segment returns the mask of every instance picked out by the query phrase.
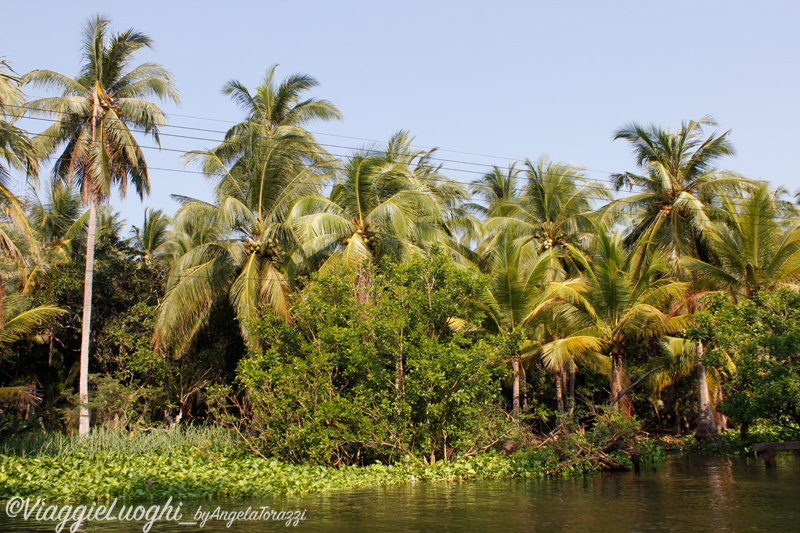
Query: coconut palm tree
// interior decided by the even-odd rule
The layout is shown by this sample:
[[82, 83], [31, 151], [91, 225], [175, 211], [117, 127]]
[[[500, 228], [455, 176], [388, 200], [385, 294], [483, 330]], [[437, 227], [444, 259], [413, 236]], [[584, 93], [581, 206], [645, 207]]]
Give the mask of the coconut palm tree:
[[186, 161], [199, 163], [208, 176], [221, 179], [217, 186], [218, 194], [231, 194], [226, 185], [236, 188], [235, 180], [228, 182], [223, 179], [229, 172], [233, 177], [250, 176], [262, 178], [264, 191], [276, 190], [275, 174], [295, 175], [312, 163], [316, 163], [321, 168], [327, 168], [322, 163], [333, 164], [333, 158], [317, 142], [313, 135], [302, 127], [313, 120], [338, 120], [342, 118], [340, 111], [329, 100], [310, 98], [305, 99], [304, 93], [320, 84], [316, 79], [306, 74], [293, 74], [278, 84], [276, 78], [277, 64], [269, 67], [261, 83], [252, 94], [239, 80], [231, 80], [222, 88], [222, 93], [230, 97], [246, 114], [245, 119], [228, 130], [223, 143], [211, 150], [190, 152]]
[[[794, 217], [782, 220], [780, 215], [787, 212], [780, 198], [781, 190], [771, 191], [765, 182], [741, 196], [726, 196], [721, 198], [720, 220], [705, 228], [705, 241], [710, 259], [704, 261], [696, 257], [687, 256], [681, 260], [680, 266], [693, 274], [695, 287], [698, 291], [719, 290], [729, 292], [734, 299], [754, 297], [758, 291], [796, 282], [800, 277], [800, 222]], [[698, 404], [699, 412], [697, 433], [699, 437], [707, 437], [716, 433], [708, 386], [707, 370], [703, 357], [705, 346], [699, 339], [693, 346], [692, 358], [698, 375]]]
[[591, 253], [584, 253], [572, 244], [567, 245], [572, 256], [581, 267], [582, 277], [564, 282], [556, 281], [548, 285], [548, 299], [534, 311], [534, 315], [550, 305], [567, 306], [562, 312], [569, 317], [573, 329], [567, 336], [552, 343], [545, 349], [546, 356], [555, 360], [567, 360], [590, 352], [607, 356], [611, 363], [611, 403], [626, 414], [631, 413], [631, 403], [625, 389], [625, 358], [628, 345], [633, 340], [650, 338], [677, 332], [692, 321], [687, 315], [671, 316], [666, 311], [667, 306], [675, 300], [681, 300], [689, 286], [668, 276], [668, 266], [659, 255], [643, 245], [629, 254], [617, 234], [610, 235], [598, 227]]
[[526, 177], [521, 192], [516, 198], [507, 196], [501, 201], [494, 203], [485, 226], [489, 233], [501, 228], [508, 228], [516, 235], [535, 239], [543, 250], [555, 248], [564, 249], [563, 245], [570, 242], [575, 243], [593, 230], [590, 216], [593, 200], [611, 199], [611, 194], [604, 185], [588, 181], [579, 168], [568, 164], [552, 162], [545, 155], [535, 163], [526, 158], [523, 172]]
[[286, 214], [299, 199], [319, 189], [319, 176], [304, 168], [300, 174], [277, 185], [280, 193], [269, 198], [262, 196], [260, 178], [240, 180], [241, 196], [229, 196], [220, 205], [196, 201], [186, 203], [173, 218], [175, 229], [171, 238], [158, 249], [167, 255], [171, 265], [167, 280], [167, 291], [156, 322], [155, 343], [178, 354], [187, 348], [215, 310], [221, 305], [230, 305], [238, 317], [243, 338], [247, 341], [251, 340], [248, 327], [250, 322], [267, 309], [288, 319], [289, 273], [294, 270], [292, 253], [298, 247], [291, 228], [285, 221]]
[[[698, 420], [696, 434], [698, 440], [714, 436], [720, 428], [716, 424], [717, 418], [725, 419], [712, 406], [710, 390], [714, 392], [714, 398], [720, 398], [722, 393], [720, 389], [720, 375], [714, 367], [707, 368], [704, 359], [705, 347], [704, 342], [699, 340], [695, 341], [689, 339], [666, 336], [661, 340], [662, 350], [662, 355], [653, 361], [654, 372], [648, 379], [652, 396], [656, 399], [663, 390], [681, 379], [687, 378], [696, 372], [698, 384]], [[730, 373], [736, 369], [733, 361], [728, 357], [724, 365]]]
[[[508, 230], [515, 236], [535, 241], [541, 250], [555, 249], [561, 252], [558, 256], [562, 268], [568, 268], [571, 262], [565, 244], [570, 243], [581, 245], [593, 231], [592, 218], [592, 204], [595, 199], [611, 199], [611, 195], [606, 187], [588, 180], [577, 167], [567, 164], [551, 162], [544, 156], [535, 163], [526, 159], [524, 171], [517, 171], [512, 164], [504, 175], [497, 168], [473, 186], [472, 190], [482, 196], [488, 207], [485, 211], [487, 219], [483, 227], [486, 238], [477, 248], [484, 258], [490, 257], [494, 241], [504, 231]], [[524, 173], [525, 180], [520, 180], [520, 173]], [[488, 264], [484, 259], [484, 267]]]
[[124, 198], [130, 180], [140, 198], [150, 191], [149, 176], [144, 156], [133, 134], [135, 130], [159, 142], [158, 131], [166, 122], [164, 113], [147, 98], [155, 97], [177, 103], [179, 99], [170, 73], [160, 65], [146, 62], [130, 69], [134, 54], [141, 49], [151, 47], [152, 40], [144, 34], [132, 29], [113, 35], [109, 34], [110, 21], [98, 15], [87, 22], [83, 32], [82, 68], [76, 79], [48, 70], [36, 70], [24, 75], [23, 82], [37, 87], [54, 88], [61, 91], [61, 95], [36, 100], [28, 104], [29, 114], [55, 117], [55, 123], [32, 140], [41, 158], [49, 158], [63, 146], [63, 150], [55, 160], [53, 175], [69, 183], [77, 182], [83, 203], [89, 207], [79, 390], [81, 405], [79, 433], [85, 435], [89, 432], [88, 379], [92, 284], [98, 208], [101, 202], [106, 201], [115, 187]]
[[132, 226], [131, 233], [133, 234], [134, 246], [141, 251], [146, 261], [151, 262], [155, 260], [155, 255], [158, 248], [167, 241], [168, 229], [170, 222], [170, 218], [163, 214], [163, 210], [158, 210], [151, 208], [146, 208], [142, 227]]
[[484, 218], [504, 215], [507, 210], [516, 208], [520, 193], [519, 186], [519, 178], [520, 170], [516, 168], [516, 162], [512, 162], [505, 171], [495, 166], [492, 170], [470, 185], [469, 189], [472, 194], [478, 196], [482, 203], [472, 203], [467, 206]]
[[646, 241], [664, 253], [671, 265], [676, 269], [681, 258], [687, 256], [709, 259], [704, 242], [704, 230], [716, 218], [714, 206], [724, 197], [737, 194], [738, 188], [750, 186], [750, 182], [730, 171], [719, 170], [715, 165], [724, 156], [734, 154], [734, 149], [728, 138], [730, 131], [705, 137], [703, 126], [716, 125], [709, 115], [697, 121], [684, 122], [676, 133], [653, 125], [643, 126], [634, 122], [617, 131], [613, 139], [624, 139], [631, 144], [637, 165], [644, 173], [638, 174], [628, 172], [611, 175], [616, 191], [626, 186], [640, 191], [610, 203], [606, 209], [612, 212], [634, 212], [636, 222], [625, 237], [624, 244], [630, 248]]
[[29, 218], [31, 226], [38, 240], [47, 248], [60, 248], [70, 243], [86, 225], [88, 218], [88, 211], [83, 210], [80, 194], [74, 185], [66, 184], [59, 180], [52, 180], [48, 184], [44, 199], [40, 197], [38, 192], [34, 189]]
[[765, 182], [741, 198], [723, 198], [722, 209], [726, 221], [715, 223], [707, 229], [708, 245], [714, 259], [708, 262], [692, 257], [685, 257], [681, 265], [698, 276], [698, 285], [704, 289], [729, 291], [734, 298], [753, 298], [760, 290], [769, 290], [782, 285], [794, 283], [800, 280], [800, 222], [796, 218], [783, 221], [777, 217], [781, 207]]
[[[25, 102], [25, 96], [20, 87], [20, 78], [15, 75], [6, 60], [0, 60], [0, 159], [4, 159], [9, 166], [30, 175], [35, 175], [38, 168], [37, 161], [33, 147], [25, 132], [13, 125], [14, 118], [22, 113]], [[7, 190], [8, 168], [0, 163], [0, 194], [6, 196], [11, 193]]]
[[[3, 319], [0, 323], [0, 349], [32, 333], [37, 326], [49, 321], [56, 316], [65, 312], [65, 311], [55, 306], [45, 305], [29, 308], [26, 300], [20, 293], [16, 293], [3, 297], [2, 307]], [[40, 404], [41, 398], [33, 387], [26, 386], [12, 386], [8, 387], [0, 387], [0, 405], [9, 405], [19, 408], [31, 407]]]
[[32, 235], [31, 241], [36, 244], [28, 255], [25, 287], [32, 287], [37, 274], [55, 266], [80, 259], [85, 253], [86, 228], [90, 211], [83, 210], [80, 194], [74, 184], [67, 184], [58, 180], [52, 180], [48, 182], [45, 196], [43, 200], [35, 188], [29, 202], [29, 222]]
[[188, 199], [173, 220], [175, 228], [169, 241], [160, 247], [172, 266], [167, 281], [167, 293], [157, 320], [155, 338], [156, 344], [180, 352], [186, 349], [214, 311], [221, 305], [230, 305], [238, 316], [242, 335], [247, 342], [251, 340], [248, 327], [251, 320], [267, 309], [288, 319], [289, 280], [302, 259], [295, 254], [298, 244], [288, 216], [300, 198], [319, 195], [336, 162], [302, 126], [313, 119], [328, 120], [341, 118], [338, 110], [328, 100], [302, 99], [303, 93], [318, 84], [311, 76], [296, 73], [276, 86], [274, 65], [253, 95], [240, 82], [232, 81], [225, 85], [223, 93], [230, 95], [246, 113], [246, 120], [230, 128], [222, 145], [211, 150], [189, 152], [186, 162], [199, 164], [205, 174], [216, 182], [214, 204]]
[[445, 180], [429, 162], [432, 151], [413, 149], [407, 132], [400, 131], [391, 138], [385, 151], [369, 150], [354, 154], [348, 161], [333, 187], [329, 197], [309, 196], [297, 204], [290, 216], [307, 257], [329, 257], [328, 261], [341, 262], [350, 268], [356, 268], [364, 261], [376, 261], [385, 255], [400, 261], [412, 254], [419, 253], [435, 242], [446, 244], [454, 233], [452, 224], [462, 215], [454, 215], [458, 201], [466, 197], [466, 191], [455, 183]]
[[559, 263], [552, 258], [557, 252], [553, 250], [541, 251], [536, 242], [522, 238], [514, 238], [510, 231], [505, 231], [493, 248], [489, 283], [483, 298], [478, 304], [487, 314], [496, 330], [506, 339], [513, 373], [512, 392], [512, 416], [518, 417], [521, 407], [523, 357], [533, 355], [538, 347], [532, 340], [527, 326], [536, 308], [541, 302], [545, 284], [554, 280], [562, 279], [563, 272], [553, 266]]
[[[9, 167], [21, 172], [26, 172], [29, 178], [36, 178], [38, 170], [38, 166], [33, 145], [24, 131], [13, 125], [14, 120], [22, 113], [25, 102], [25, 96], [20, 87], [20, 78], [15, 75], [7, 62], [0, 59], [0, 160], [4, 160], [7, 166], [0, 163], [0, 214], [4, 219], [0, 229], [0, 257], [14, 264], [14, 270], [24, 273], [26, 266], [26, 259], [19, 247], [25, 245], [33, 257], [37, 256], [38, 249], [32, 235], [22, 203], [8, 188]], [[4, 282], [0, 275], [0, 331], [2, 331], [4, 314], [3, 302], [5, 294]]]

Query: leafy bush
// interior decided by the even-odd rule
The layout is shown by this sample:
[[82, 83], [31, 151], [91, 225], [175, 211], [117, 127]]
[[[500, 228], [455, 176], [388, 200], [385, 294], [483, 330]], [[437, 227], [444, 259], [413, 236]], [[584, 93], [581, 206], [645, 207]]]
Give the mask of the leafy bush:
[[[407, 454], [425, 456], [431, 462], [488, 447], [508, 429], [508, 420], [498, 408], [498, 377], [503, 371], [493, 339], [458, 332], [472, 330], [479, 320], [465, 303], [480, 291], [479, 277], [454, 265], [439, 252], [426, 259], [420, 258], [407, 265], [384, 264], [380, 270], [366, 267], [357, 272], [344, 270], [316, 274], [308, 285], [294, 297], [291, 326], [268, 315], [249, 328], [256, 333], [248, 355], [238, 367], [239, 396], [230, 389], [217, 389], [220, 418], [233, 425], [243, 415], [248, 433], [256, 436], [256, 446], [265, 453], [295, 463], [346, 464], [393, 461]], [[461, 323], [457, 331], [451, 325], [455, 318]]]
[[800, 415], [800, 292], [789, 288], [776, 291], [760, 292], [751, 300], [744, 300], [735, 305], [722, 297], [710, 298], [707, 312], [700, 314], [696, 328], [713, 345], [707, 356], [709, 364], [720, 368], [724, 379], [725, 400], [719, 409], [732, 420], [742, 426], [744, 440], [750, 423], [762, 421], [799, 431]]

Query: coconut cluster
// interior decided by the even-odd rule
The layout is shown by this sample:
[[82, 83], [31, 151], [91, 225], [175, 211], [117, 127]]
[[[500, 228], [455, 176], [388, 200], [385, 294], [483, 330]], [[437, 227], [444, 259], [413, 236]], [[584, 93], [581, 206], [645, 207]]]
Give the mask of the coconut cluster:
[[246, 246], [248, 253], [264, 256], [270, 256], [278, 260], [280, 259], [282, 254], [278, 244], [273, 238], [268, 238], [264, 244], [254, 240], [249, 241]]

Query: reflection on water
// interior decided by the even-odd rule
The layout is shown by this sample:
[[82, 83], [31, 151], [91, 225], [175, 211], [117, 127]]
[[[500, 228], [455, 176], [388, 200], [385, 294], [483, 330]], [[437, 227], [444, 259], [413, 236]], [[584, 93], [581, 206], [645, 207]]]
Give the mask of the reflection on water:
[[[327, 532], [350, 531], [466, 532], [481, 531], [537, 532], [556, 531], [641, 532], [647, 531], [744, 532], [748, 531], [775, 532], [800, 531], [800, 460], [795, 456], [782, 456], [777, 469], [766, 470], [762, 461], [755, 459], [674, 459], [655, 471], [601, 475], [579, 478], [405, 485], [347, 492], [276, 497], [268, 501], [227, 502], [183, 502], [183, 521], [191, 521], [199, 506], [208, 512], [220, 505], [222, 511], [230, 512], [266, 506], [275, 511], [306, 510], [305, 521], [289, 528], [281, 521], [234, 522], [229, 529], [223, 521], [208, 521], [201, 530], [200, 525], [179, 525], [174, 522], [158, 522], [153, 525], [152, 532], [259, 532], [293, 530]], [[4, 508], [0, 513], [0, 532], [35, 532], [54, 531], [55, 523], [8, 519]], [[82, 531], [118, 533], [141, 532], [144, 522], [134, 523], [86, 523]]]

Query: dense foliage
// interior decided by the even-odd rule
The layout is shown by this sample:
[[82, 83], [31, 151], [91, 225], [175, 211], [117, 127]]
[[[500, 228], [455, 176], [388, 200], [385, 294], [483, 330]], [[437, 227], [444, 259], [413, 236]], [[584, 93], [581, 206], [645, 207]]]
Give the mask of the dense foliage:
[[[37, 432], [88, 434], [90, 413], [93, 430], [158, 431], [213, 423], [235, 432], [250, 456], [224, 452], [230, 473], [255, 468], [271, 480], [294, 471], [279, 460], [330, 473], [319, 465], [370, 465], [393, 480], [432, 471], [381, 465], [426, 463], [458, 473], [476, 461], [506, 465], [493, 452], [535, 448], [560, 468], [623, 464], [637, 444], [631, 435], [643, 425], [653, 432], [696, 433], [708, 439], [735, 424], [745, 433], [751, 424], [766, 422], [797, 433], [800, 409], [800, 216], [781, 190], [716, 166], [734, 151], [729, 132], [706, 132], [716, 124], [708, 117], [683, 123], [675, 132], [656, 125], [628, 124], [614, 135], [632, 147], [636, 169], [613, 174], [608, 183], [589, 180], [579, 167], [546, 159], [491, 170], [471, 184], [445, 175], [435, 150], [415, 148], [411, 134], [401, 130], [382, 145], [334, 157], [305, 128], [314, 121], [342, 118], [334, 103], [308, 95], [320, 84], [308, 74], [294, 74], [279, 82], [275, 65], [253, 91], [232, 79], [222, 89], [244, 111], [217, 146], [183, 155], [215, 186], [212, 202], [181, 195], [174, 215], [148, 209], [126, 240], [122, 222], [106, 204], [114, 188], [124, 195], [129, 182], [141, 196], [149, 190], [147, 163], [129, 128], [138, 128], [156, 141], [167, 116], [149, 98], [178, 100], [170, 72], [154, 62], [131, 68], [136, 52], [153, 44], [147, 36], [133, 29], [111, 35], [109, 21], [97, 16], [86, 25], [80, 73], [75, 79], [44, 69], [16, 77], [3, 59], [0, 69], [0, 437]], [[93, 474], [119, 480], [114, 492], [83, 496], [152, 495], [130, 474], [185, 460], [197, 466], [201, 453], [191, 448], [153, 462], [131, 456], [118, 473], [85, 465]], [[13, 123], [24, 113], [52, 121], [45, 131], [31, 138]], [[19, 198], [5, 184], [13, 174], [29, 179], [31, 193]], [[59, 92], [28, 103], [23, 90], [30, 86]], [[32, 472], [28, 460], [3, 458], [3, 468]], [[237, 495], [239, 485], [210, 490]], [[37, 180], [51, 163], [52, 180]], [[631, 194], [613, 199], [622, 187]]]
[[719, 368], [724, 378], [721, 385], [726, 397], [719, 409], [733, 421], [742, 426], [744, 434], [751, 423], [768, 422], [776, 425], [792, 428], [800, 435], [798, 427], [800, 420], [800, 293], [789, 288], [776, 291], [760, 292], [753, 299], [734, 304], [720, 296], [710, 299], [709, 304], [695, 327], [711, 344], [712, 348], [707, 356], [708, 364]]
[[496, 383], [503, 373], [498, 350], [483, 338], [455, 331], [454, 322], [458, 321], [460, 331], [478, 328], [482, 316], [469, 306], [480, 290], [480, 278], [448, 261], [440, 251], [425, 259], [417, 258], [404, 265], [386, 263], [380, 268], [366, 267], [357, 271], [341, 269], [314, 275], [311, 281], [294, 295], [291, 326], [269, 314], [250, 326], [255, 336], [246, 358], [240, 362], [237, 375], [246, 398], [236, 403], [250, 428], [258, 432], [259, 446], [274, 456], [295, 462], [332, 463], [387, 461], [410, 454], [439, 459], [478, 451], [491, 445], [496, 436], [486, 433], [488, 424], [495, 431], [503, 427]]

